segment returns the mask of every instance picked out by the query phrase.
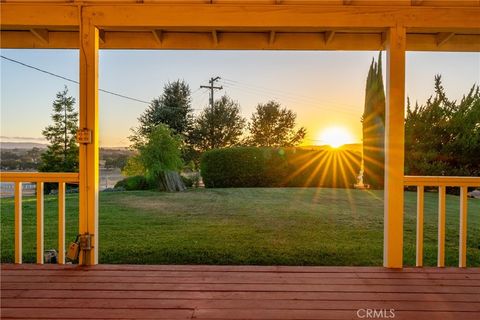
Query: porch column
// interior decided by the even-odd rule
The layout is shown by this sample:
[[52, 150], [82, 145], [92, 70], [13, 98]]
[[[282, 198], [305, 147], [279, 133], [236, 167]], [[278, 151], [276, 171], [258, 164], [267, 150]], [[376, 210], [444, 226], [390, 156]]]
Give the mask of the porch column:
[[98, 263], [98, 196], [99, 174], [99, 153], [98, 142], [99, 138], [98, 121], [98, 63], [99, 31], [97, 27], [93, 25], [90, 17], [81, 13], [80, 38], [80, 101], [79, 124], [80, 132], [82, 132], [84, 141], [80, 143], [79, 157], [79, 171], [80, 175], [79, 192], [79, 234], [89, 233], [91, 237], [91, 243], [92, 249], [80, 254], [80, 264], [93, 265]]
[[405, 97], [405, 62], [406, 32], [403, 25], [388, 29], [386, 46], [387, 54], [386, 95], [385, 138], [385, 164], [384, 215], [384, 267], [395, 268], [401, 268], [403, 265], [403, 240], [404, 176], [404, 119]]

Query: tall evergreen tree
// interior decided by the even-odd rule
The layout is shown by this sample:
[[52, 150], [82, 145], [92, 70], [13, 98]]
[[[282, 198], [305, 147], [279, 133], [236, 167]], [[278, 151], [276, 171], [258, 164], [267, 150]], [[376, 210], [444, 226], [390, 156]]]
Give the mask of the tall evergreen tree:
[[138, 133], [144, 136], [148, 135], [158, 124], [167, 124], [174, 134], [186, 135], [191, 126], [193, 117], [192, 114], [190, 90], [189, 85], [183, 81], [178, 80], [176, 81], [167, 83], [164, 87], [163, 94], [159, 97], [153, 100], [151, 104], [139, 118], [140, 124], [138, 128]]
[[50, 142], [47, 151], [42, 154], [42, 164], [39, 168], [39, 171], [46, 172], [74, 172], [78, 171], [78, 146], [76, 140], [76, 134], [78, 127], [78, 113], [75, 109], [75, 99], [68, 95], [68, 90], [66, 86], [63, 91], [57, 93], [56, 99], [53, 103], [53, 112], [51, 116], [53, 124], [46, 127], [42, 132], [43, 136]]
[[364, 112], [362, 119], [363, 142], [364, 182], [373, 188], [381, 190], [384, 186], [384, 167], [385, 155], [384, 151], [385, 139], [385, 96], [382, 72], [382, 55], [380, 51], [377, 63], [373, 58], [367, 77]]

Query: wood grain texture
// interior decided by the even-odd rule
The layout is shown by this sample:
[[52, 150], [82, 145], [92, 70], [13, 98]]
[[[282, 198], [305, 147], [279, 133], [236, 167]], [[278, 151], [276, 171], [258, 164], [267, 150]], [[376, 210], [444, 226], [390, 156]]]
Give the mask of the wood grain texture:
[[9, 265], [1, 265], [1, 299], [2, 319], [17, 318], [34, 318], [57, 319], [67, 317], [73, 319], [125, 319], [129, 318], [160, 319], [356, 319], [356, 313], [358, 309], [395, 310], [395, 319], [478, 319], [480, 315], [480, 268], [408, 268], [397, 270], [374, 267], [306, 267], [247, 266], [101, 265], [82, 267], [71, 265]]

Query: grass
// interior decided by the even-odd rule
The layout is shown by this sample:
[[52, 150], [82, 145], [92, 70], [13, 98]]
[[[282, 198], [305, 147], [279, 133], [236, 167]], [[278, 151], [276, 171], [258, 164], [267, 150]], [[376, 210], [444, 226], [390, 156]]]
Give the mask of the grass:
[[[197, 189], [182, 193], [160, 193], [151, 191], [100, 193], [100, 263], [169, 264], [248, 264], [271, 265], [381, 265], [383, 248], [383, 192], [336, 189], [265, 188], [261, 189]], [[437, 205], [437, 193], [425, 193], [425, 265], [436, 265]], [[458, 263], [458, 196], [447, 196], [446, 264], [454, 266]], [[470, 198], [468, 222], [468, 265], [480, 266], [480, 200]], [[405, 192], [405, 235], [404, 252], [406, 265], [415, 265], [416, 192]], [[23, 198], [23, 257], [25, 262], [35, 262], [35, 198]], [[1, 262], [13, 262], [13, 199], [1, 199]], [[57, 248], [57, 199], [53, 196], [45, 196], [45, 249]], [[70, 194], [67, 198], [67, 241], [74, 240], [78, 224], [78, 196]]]

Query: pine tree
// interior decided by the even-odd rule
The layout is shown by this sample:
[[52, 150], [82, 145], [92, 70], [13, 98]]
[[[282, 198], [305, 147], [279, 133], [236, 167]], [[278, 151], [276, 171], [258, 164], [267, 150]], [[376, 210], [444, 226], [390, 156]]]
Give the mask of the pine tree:
[[174, 134], [178, 134], [186, 136], [192, 124], [193, 118], [191, 104], [191, 95], [189, 85], [183, 81], [178, 80], [174, 82], [168, 83], [164, 86], [162, 97], [152, 100], [152, 103], [138, 119], [140, 123], [134, 134], [144, 137], [148, 136], [153, 129], [160, 124], [165, 124], [172, 130]]
[[56, 99], [53, 103], [53, 112], [51, 116], [53, 124], [46, 127], [42, 132], [43, 136], [50, 142], [46, 152], [42, 154], [42, 164], [39, 168], [39, 171], [46, 172], [74, 172], [78, 171], [78, 146], [76, 142], [76, 134], [78, 127], [78, 113], [75, 109], [75, 99], [68, 95], [68, 90], [66, 86], [63, 91], [57, 93]]
[[373, 188], [381, 190], [384, 186], [384, 167], [385, 155], [384, 151], [385, 135], [385, 97], [382, 73], [382, 57], [380, 51], [377, 63], [373, 58], [369, 71], [366, 84], [366, 91], [364, 113], [362, 118], [363, 136], [364, 182]]

